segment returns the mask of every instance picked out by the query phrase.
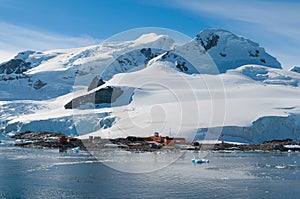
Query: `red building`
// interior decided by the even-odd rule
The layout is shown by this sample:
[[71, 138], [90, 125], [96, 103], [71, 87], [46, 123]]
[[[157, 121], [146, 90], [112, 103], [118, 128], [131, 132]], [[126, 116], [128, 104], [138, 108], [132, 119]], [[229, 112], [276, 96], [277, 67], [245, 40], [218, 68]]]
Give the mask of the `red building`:
[[146, 140], [149, 141], [153, 141], [159, 143], [160, 143], [166, 146], [167, 145], [184, 144], [186, 144], [186, 142], [185, 138], [167, 137], [169, 136], [164, 137], [160, 136], [158, 132], [156, 132], [153, 134], [155, 135], [150, 137]]

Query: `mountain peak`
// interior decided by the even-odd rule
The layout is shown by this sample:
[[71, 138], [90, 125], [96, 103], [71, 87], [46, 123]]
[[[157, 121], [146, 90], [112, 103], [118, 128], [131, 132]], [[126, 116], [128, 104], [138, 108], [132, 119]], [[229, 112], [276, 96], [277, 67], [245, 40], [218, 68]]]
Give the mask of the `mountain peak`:
[[30, 50], [26, 50], [28, 51], [23, 51], [18, 53], [14, 58], [15, 59], [20, 59], [25, 61], [25, 60], [29, 58], [29, 56], [37, 52]]
[[233, 69], [246, 64], [256, 64], [265, 66], [273, 68], [281, 68], [281, 64], [276, 60], [276, 58], [267, 53], [264, 48], [257, 43], [250, 40], [244, 37], [239, 36], [228, 31], [223, 29], [214, 28], [210, 28], [202, 31], [198, 34], [196, 36], [194, 40], [198, 42], [207, 52], [212, 58], [218, 67], [220, 72], [224, 72], [229, 69]]
[[166, 35], [159, 35], [155, 33], [147, 33], [149, 34], [144, 34], [137, 38], [136, 40], [132, 41], [132, 45], [129, 47], [140, 48], [152, 48], [168, 50], [174, 45], [175, 41], [170, 37]]
[[135, 40], [135, 43], [147, 43], [155, 41], [160, 38], [163, 37], [168, 37], [164, 35], [159, 35], [155, 33], [149, 33], [147, 34], [143, 34]]

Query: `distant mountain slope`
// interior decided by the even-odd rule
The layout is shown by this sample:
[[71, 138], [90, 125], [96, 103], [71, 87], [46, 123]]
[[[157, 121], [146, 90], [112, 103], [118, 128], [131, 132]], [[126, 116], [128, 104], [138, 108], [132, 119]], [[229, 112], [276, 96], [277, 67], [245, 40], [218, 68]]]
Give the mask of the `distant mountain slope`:
[[[35, 99], [42, 100], [60, 96], [71, 92], [76, 76], [86, 76], [86, 79], [90, 81], [97, 76], [101, 79], [107, 81], [114, 75], [119, 73], [139, 70], [145, 67], [150, 59], [166, 53], [160, 60], [172, 62], [176, 64], [176, 70], [189, 74], [198, 73], [209, 73], [211, 68], [207, 69], [195, 68], [196, 64], [192, 63], [185, 59], [189, 53], [200, 60], [210, 56], [212, 60], [217, 66], [215, 73], [221, 72], [222, 73], [229, 69], [233, 69], [246, 64], [256, 64], [276, 68], [281, 68], [280, 63], [256, 43], [221, 29], [210, 29], [200, 32], [191, 42], [178, 47], [170, 37], [163, 35], [157, 35], [153, 33], [143, 35], [136, 40], [117, 43], [108, 43], [101, 46], [93, 46], [75, 49], [57, 50], [42, 52], [27, 51], [19, 53], [14, 59], [0, 65], [0, 88], [3, 92], [0, 98], [0, 100], [21, 99]], [[204, 48], [195, 53], [194, 47], [196, 43]], [[75, 84], [83, 84], [86, 86], [92, 82], [83, 81], [85, 82]], [[188, 52], [184, 57], [179, 53], [183, 51]], [[26, 95], [23, 94], [20, 90], [26, 91]]]

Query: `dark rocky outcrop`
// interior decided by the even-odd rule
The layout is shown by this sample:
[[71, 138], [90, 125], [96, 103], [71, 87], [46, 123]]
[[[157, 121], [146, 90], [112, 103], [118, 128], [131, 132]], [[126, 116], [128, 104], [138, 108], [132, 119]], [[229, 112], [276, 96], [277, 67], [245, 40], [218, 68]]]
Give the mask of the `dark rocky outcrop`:
[[34, 83], [33, 88], [37, 90], [40, 89], [46, 85], [48, 84], [40, 80], [38, 80]]
[[[300, 151], [300, 148], [296, 146], [300, 146], [300, 142], [294, 141], [290, 139], [285, 139], [283, 140], [275, 140], [267, 141], [261, 144], [238, 144], [223, 142], [224, 143], [210, 144], [199, 144], [198, 142], [194, 142], [192, 146], [186, 149], [189, 150], [201, 150], [226, 151], [283, 151], [281, 152], [290, 151]], [[287, 147], [289, 145], [292, 147]]]
[[57, 138], [61, 138], [59, 137], [64, 136], [64, 134], [53, 132], [35, 132], [28, 131], [24, 132], [11, 136], [11, 138], [19, 139], [34, 140], [46, 139]]
[[200, 34], [198, 34], [197, 36], [196, 34], [196, 39], [206, 51], [210, 49], [218, 44], [218, 39], [219, 41], [220, 36], [216, 34], [211, 34], [207, 37], [205, 38], [201, 38]]
[[160, 51], [156, 49], [155, 50], [156, 52], [155, 52], [150, 48], [143, 48], [139, 51], [144, 55], [145, 59], [146, 57], [145, 64], [147, 64], [149, 60], [153, 59], [153, 58], [158, 56], [159, 54], [160, 53], [156, 53], [158, 52], [162, 53], [164, 51]]
[[120, 88], [108, 86], [109, 87], [102, 88], [92, 93], [78, 97], [72, 100], [64, 106], [66, 110], [67, 109], [70, 109], [77, 108], [81, 106], [89, 103], [96, 104], [110, 104], [116, 101], [117, 98], [121, 96], [123, 92]]
[[82, 141], [79, 139], [66, 136], [63, 134], [55, 132], [35, 132], [27, 131], [13, 136], [10, 138], [18, 139], [19, 141], [15, 143], [15, 146], [27, 147], [42, 148], [46, 148], [44, 147], [51, 148], [59, 148], [61, 153], [62, 152], [66, 152], [66, 150], [71, 148], [80, 147], [81, 150], [86, 150], [86, 149]]
[[188, 70], [188, 67], [186, 67], [186, 62], [178, 63], [180, 62], [175, 62], [176, 66], [176, 69], [177, 67], [180, 71], [184, 72]]
[[101, 79], [100, 80], [97, 76], [95, 77], [94, 78], [88, 87], [88, 91], [92, 90], [106, 83]]
[[31, 68], [31, 63], [29, 62], [25, 62], [24, 60], [20, 59], [13, 59], [9, 61], [0, 65], [0, 74], [6, 74], [8, 75], [13, 73], [18, 74], [23, 74], [21, 73], [25, 72]]

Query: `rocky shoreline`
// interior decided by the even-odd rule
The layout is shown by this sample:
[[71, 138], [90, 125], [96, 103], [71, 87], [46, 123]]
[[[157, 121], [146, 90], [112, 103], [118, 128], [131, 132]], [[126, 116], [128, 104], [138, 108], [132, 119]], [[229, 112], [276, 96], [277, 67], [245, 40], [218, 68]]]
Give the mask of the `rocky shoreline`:
[[26, 132], [11, 136], [11, 138], [15, 139], [14, 145], [22, 147], [45, 148], [58, 148], [61, 152], [65, 152], [69, 149], [78, 148], [79, 146], [80, 150], [91, 151], [95, 151], [100, 150], [104, 148], [121, 148], [125, 150], [137, 152], [150, 152], [165, 149], [198, 150], [227, 151], [285, 151], [289, 152], [294, 151], [300, 151], [300, 142], [289, 139], [283, 140], [274, 140], [265, 142], [261, 144], [237, 144], [224, 142], [220, 143], [213, 144], [209, 144], [194, 142], [190, 144], [180, 145], [168, 145], [166, 146], [159, 143], [143, 141], [145, 139], [137, 137], [132, 137], [112, 139], [101, 139], [100, 137], [96, 137], [88, 139], [81, 139], [70, 137], [60, 133], [46, 132], [30, 132], [28, 131]]
[[79, 139], [66, 136], [64, 134], [52, 132], [32, 132], [29, 131], [11, 136], [11, 138], [15, 139], [15, 146], [25, 147], [40, 148], [57, 148], [62, 152], [66, 152], [66, 150], [71, 149], [76, 147], [80, 147], [81, 149], [86, 150], [81, 140]]
[[300, 151], [300, 142], [295, 141], [288, 139], [284, 140], [277, 140], [267, 141], [261, 144], [240, 144], [222, 143], [218, 143], [213, 145], [209, 144], [205, 144], [201, 145], [200, 146], [201, 149], [205, 150], [205, 148], [210, 149], [216, 151], [224, 150], [231, 151], [279, 151], [283, 151], [281, 152], [288, 151]]

